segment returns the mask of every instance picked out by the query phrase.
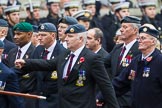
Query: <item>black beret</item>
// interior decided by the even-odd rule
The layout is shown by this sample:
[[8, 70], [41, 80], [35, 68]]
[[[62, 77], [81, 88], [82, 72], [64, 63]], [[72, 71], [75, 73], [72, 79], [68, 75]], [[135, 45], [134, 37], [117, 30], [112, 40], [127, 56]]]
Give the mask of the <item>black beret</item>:
[[70, 33], [79, 33], [86, 32], [86, 30], [84, 26], [80, 24], [73, 24], [75, 25], [71, 25], [66, 29], [65, 34]]
[[8, 27], [8, 24], [6, 20], [2, 19], [0, 19], [0, 27]]
[[40, 24], [38, 28], [38, 31], [49, 32], [57, 32], [55, 25], [51, 23], [42, 23], [44, 24]]
[[65, 16], [59, 19], [59, 23], [64, 23], [70, 25], [77, 24], [79, 22], [73, 17], [69, 16]]
[[33, 31], [33, 28], [31, 24], [26, 22], [21, 22], [17, 24], [13, 27], [14, 32], [15, 31], [25, 32], [29, 32]]
[[156, 38], [160, 37], [159, 36], [159, 31], [155, 29], [151, 29], [151, 28], [146, 26], [142, 26], [139, 30], [139, 33], [145, 33], [150, 35]]
[[121, 23], [133, 23], [140, 24], [140, 19], [138, 17], [132, 16], [125, 16], [121, 21]]

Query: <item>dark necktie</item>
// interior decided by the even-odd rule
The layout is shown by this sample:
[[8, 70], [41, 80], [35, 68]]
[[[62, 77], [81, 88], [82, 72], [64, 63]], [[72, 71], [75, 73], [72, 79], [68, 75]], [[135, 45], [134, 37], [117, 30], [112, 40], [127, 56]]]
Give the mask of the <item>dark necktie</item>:
[[69, 75], [71, 70], [73, 59], [75, 55], [73, 54], [71, 54], [69, 58], [70, 59], [67, 70], [66, 77], [67, 79]]
[[19, 49], [17, 53], [17, 58], [15, 59], [20, 59], [22, 51]]
[[118, 67], [120, 64], [122, 59], [126, 49], [125, 45], [123, 48], [122, 46], [122, 49], [118, 59]]
[[48, 50], [44, 50], [43, 55], [42, 59], [43, 58], [45, 60], [47, 60], [47, 56], [49, 52]]

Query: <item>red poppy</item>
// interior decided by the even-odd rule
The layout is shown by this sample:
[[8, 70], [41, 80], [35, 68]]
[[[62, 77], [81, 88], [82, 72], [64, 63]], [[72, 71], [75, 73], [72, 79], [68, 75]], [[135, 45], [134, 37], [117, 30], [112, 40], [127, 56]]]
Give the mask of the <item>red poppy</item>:
[[145, 59], [147, 60], [145, 61], [150, 62], [152, 60], [152, 56]]
[[85, 59], [84, 57], [81, 57], [79, 62], [82, 63], [86, 60]]

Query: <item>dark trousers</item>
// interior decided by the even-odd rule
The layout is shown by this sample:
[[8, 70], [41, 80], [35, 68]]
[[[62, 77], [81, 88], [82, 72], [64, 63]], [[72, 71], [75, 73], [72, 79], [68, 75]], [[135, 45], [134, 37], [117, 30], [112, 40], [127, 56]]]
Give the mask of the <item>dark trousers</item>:
[[39, 108], [58, 108], [58, 94], [52, 94], [45, 96], [48, 98], [45, 100], [39, 100]]

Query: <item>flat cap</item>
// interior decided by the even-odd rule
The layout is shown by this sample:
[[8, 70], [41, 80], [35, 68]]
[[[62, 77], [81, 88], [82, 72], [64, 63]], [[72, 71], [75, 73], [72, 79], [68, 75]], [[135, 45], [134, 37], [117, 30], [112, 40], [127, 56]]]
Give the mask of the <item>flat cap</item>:
[[79, 2], [77, 1], [69, 1], [64, 3], [64, 8], [65, 10], [71, 8], [79, 8]]
[[26, 22], [21, 22], [17, 24], [13, 27], [14, 32], [15, 31], [26, 32], [32, 32], [33, 30], [33, 28], [31, 24]]
[[80, 24], [73, 24], [75, 25], [70, 25], [65, 32], [65, 34], [69, 33], [73, 33], [71, 34], [75, 33], [79, 33], [86, 32], [86, 30], [84, 26]]
[[129, 9], [129, 4], [131, 3], [127, 2], [123, 2], [125, 3], [118, 3], [114, 6], [114, 10], [117, 11], [123, 9]]
[[87, 10], [81, 10], [79, 11], [75, 13], [74, 13], [73, 17], [77, 19], [77, 20], [90, 21], [92, 17], [91, 11]]
[[121, 23], [133, 23], [140, 24], [140, 19], [138, 17], [132, 16], [125, 16], [121, 21]]
[[145, 33], [150, 35], [156, 38], [159, 38], [159, 31], [151, 24], [145, 24], [139, 29], [139, 33]]
[[0, 49], [4, 49], [4, 42], [0, 40]]
[[38, 31], [49, 32], [57, 32], [55, 25], [51, 23], [42, 23], [44, 24], [40, 24], [38, 27]]
[[138, 0], [138, 3], [140, 7], [151, 6], [156, 6], [157, 1], [155, 0]]
[[84, 0], [84, 4], [82, 5], [95, 5], [96, 1], [97, 0]]
[[16, 5], [14, 6], [9, 6], [4, 9], [4, 13], [7, 14], [14, 12], [19, 12], [20, 10], [20, 5]]
[[2, 19], [0, 19], [0, 27], [8, 27], [8, 24], [6, 20]]
[[34, 8], [40, 8], [41, 3], [38, 1], [34, 1], [36, 2], [32, 2], [31, 4], [29, 3], [24, 4], [24, 6], [27, 8], [25, 9], [30, 9], [30, 5], [32, 4], [33, 9]]
[[59, 19], [59, 23], [64, 23], [70, 25], [77, 24], [78, 22], [76, 19], [76, 18], [69, 16], [65, 16]]
[[33, 29], [33, 32], [38, 32], [38, 26], [36, 25], [32, 25]]

